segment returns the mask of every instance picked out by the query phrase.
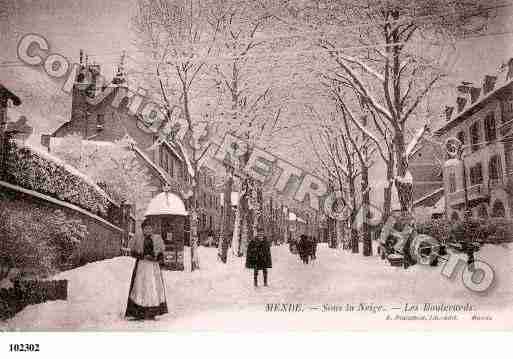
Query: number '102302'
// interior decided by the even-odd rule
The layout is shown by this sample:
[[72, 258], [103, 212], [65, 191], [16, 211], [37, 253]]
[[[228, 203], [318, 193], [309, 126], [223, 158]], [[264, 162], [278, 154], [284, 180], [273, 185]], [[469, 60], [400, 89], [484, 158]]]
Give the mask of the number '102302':
[[39, 344], [9, 344], [9, 351], [12, 352], [38, 352], [40, 351]]

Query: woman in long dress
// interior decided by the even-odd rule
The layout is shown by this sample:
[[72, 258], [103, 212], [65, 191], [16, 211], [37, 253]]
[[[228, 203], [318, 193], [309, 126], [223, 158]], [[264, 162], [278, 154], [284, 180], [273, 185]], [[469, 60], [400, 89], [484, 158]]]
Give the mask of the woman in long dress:
[[164, 245], [162, 238], [158, 235], [152, 234], [152, 227], [148, 220], [144, 220], [142, 226], [143, 236], [136, 239], [132, 254], [137, 259], [133, 270], [125, 316], [140, 319], [153, 319], [158, 315], [166, 314], [168, 312], [163, 279], [159, 264], [160, 259], [163, 257]]

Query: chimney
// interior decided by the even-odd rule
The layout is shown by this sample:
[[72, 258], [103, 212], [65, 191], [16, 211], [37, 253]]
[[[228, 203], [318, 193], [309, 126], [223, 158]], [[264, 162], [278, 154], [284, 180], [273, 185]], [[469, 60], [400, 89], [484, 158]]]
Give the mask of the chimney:
[[471, 103], [475, 103], [479, 97], [481, 92], [481, 88], [476, 87], [472, 87], [470, 91], [471, 99]]
[[513, 78], [513, 58], [510, 58], [508, 61], [507, 66], [508, 72], [506, 78], [506, 80]]
[[458, 97], [456, 101], [457, 103], [457, 108], [458, 112], [461, 112], [464, 108], [467, 102], [467, 99], [463, 97]]
[[472, 87], [472, 83], [463, 81], [461, 84], [462, 85], [457, 86], [457, 91], [462, 94], [470, 94]]
[[453, 106], [446, 106], [445, 109], [445, 116], [447, 121], [450, 121], [451, 119], [451, 118], [454, 108]]
[[[458, 111], [461, 111], [460, 108], [463, 109], [464, 108], [466, 103], [467, 103], [467, 99], [471, 101], [472, 104], [477, 98], [478, 98], [480, 93], [480, 89], [473, 86], [472, 87], [472, 83], [468, 82], [462, 82], [461, 85], [457, 86], [457, 90], [460, 96], [459, 96], [457, 101], [458, 103]], [[460, 101], [459, 98], [463, 98]], [[463, 104], [460, 106], [460, 102]]]
[[493, 90], [495, 86], [495, 84], [497, 80], [497, 76], [486, 75], [484, 78], [483, 85], [483, 92], [485, 95]]

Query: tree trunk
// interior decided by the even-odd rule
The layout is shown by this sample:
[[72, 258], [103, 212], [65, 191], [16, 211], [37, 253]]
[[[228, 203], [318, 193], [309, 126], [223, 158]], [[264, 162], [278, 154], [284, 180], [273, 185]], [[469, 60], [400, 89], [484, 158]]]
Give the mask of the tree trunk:
[[199, 260], [197, 251], [198, 245], [198, 236], [197, 232], [198, 220], [197, 208], [195, 207], [195, 203], [193, 203], [193, 206], [190, 212], [190, 225], [191, 223], [190, 230], [191, 230], [190, 235], [190, 240], [191, 262], [191, 272], [199, 268]]
[[224, 211], [223, 222], [222, 243], [220, 249], [220, 258], [223, 263], [227, 263], [227, 258], [228, 250], [230, 239], [230, 232], [232, 213], [231, 196], [233, 185], [233, 177], [231, 171], [228, 167], [226, 169], [227, 173], [227, 177], [225, 189], [224, 194]]
[[408, 179], [407, 181], [406, 176], [408, 165], [408, 160], [406, 157], [406, 150], [403, 135], [398, 133], [395, 138], [396, 157], [397, 163], [397, 176], [395, 180], [395, 184], [402, 212], [411, 215], [413, 203], [413, 183]]
[[273, 199], [274, 198], [270, 197], [269, 204], [269, 212], [270, 212], [268, 216], [269, 220], [268, 222], [269, 224], [269, 234], [271, 242], [276, 244], [275, 235], [275, 224], [276, 226], [275, 217], [275, 210], [273, 204]]
[[334, 224], [335, 220], [333, 218], [329, 217], [327, 219], [328, 241], [330, 249], [331, 248], [336, 248], [335, 242], [334, 237], [335, 239], [334, 230]]
[[387, 166], [387, 182], [384, 188], [384, 196], [383, 211], [381, 221], [382, 224], [386, 223], [391, 213], [392, 186], [393, 181], [394, 159], [393, 152], [389, 158], [389, 163]]
[[249, 213], [248, 202], [249, 184], [246, 182], [249, 180], [245, 179], [243, 185], [245, 189], [244, 192], [244, 196], [242, 196], [239, 202], [240, 203], [239, 216], [239, 227], [240, 229], [238, 237], [237, 246], [237, 256], [243, 256], [243, 250], [244, 243], [248, 243], [249, 227], [248, 222], [249, 218], [248, 213]]
[[235, 212], [233, 229], [232, 238], [232, 251], [234, 255], [239, 256], [240, 242], [242, 228], [241, 225], [241, 202], [239, 198]]
[[362, 169], [362, 179], [361, 183], [363, 196], [362, 197], [362, 205], [363, 209], [362, 218], [362, 225], [363, 247], [363, 256], [372, 256], [372, 247], [371, 236], [368, 222], [370, 203], [370, 195], [368, 187], [368, 169], [364, 166]]
[[351, 247], [352, 253], [359, 253], [358, 232], [356, 226], [355, 227], [356, 221], [357, 212], [356, 199], [356, 191], [354, 181], [354, 179], [350, 179], [349, 184], [349, 193], [352, 200], [352, 207], [349, 226], [351, 235]]

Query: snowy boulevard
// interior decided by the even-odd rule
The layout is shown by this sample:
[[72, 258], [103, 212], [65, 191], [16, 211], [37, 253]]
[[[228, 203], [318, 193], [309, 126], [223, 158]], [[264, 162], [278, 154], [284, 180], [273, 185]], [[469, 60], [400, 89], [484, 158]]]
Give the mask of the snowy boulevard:
[[[365, 257], [340, 250], [332, 250], [321, 244], [318, 253], [318, 259], [309, 265], [301, 264], [296, 255], [292, 255], [286, 246], [272, 247], [273, 267], [270, 273], [269, 287], [252, 287], [252, 272], [244, 268], [242, 258], [229, 257], [227, 266], [217, 262], [215, 248], [200, 248], [201, 270], [178, 272], [163, 271], [170, 314], [159, 317], [154, 321], [128, 321], [123, 318], [134, 260], [126, 256], [94, 263], [59, 274], [56, 278], [69, 280], [68, 300], [51, 302], [27, 307], [12, 319], [0, 325], [1, 330], [169, 330], [173, 331], [208, 330], [234, 331], [239, 330], [310, 330], [349, 329], [366, 330], [372, 325], [374, 329], [386, 327], [388, 314], [394, 320], [402, 320], [397, 327], [407, 329], [461, 327], [462, 322], [468, 322], [468, 329], [486, 329], [492, 321], [471, 319], [474, 314], [493, 317], [494, 326], [511, 326], [512, 312], [506, 311], [513, 301], [511, 284], [501, 280], [512, 276], [512, 248], [486, 245], [476, 257], [491, 264], [495, 268], [497, 284], [489, 293], [479, 295], [464, 288], [459, 271], [453, 280], [441, 276], [441, 267], [413, 266], [406, 270], [389, 266], [376, 256]], [[454, 313], [458, 320], [405, 320], [395, 316], [423, 313], [408, 313], [407, 308], [421, 307], [425, 304], [470, 304], [474, 311]], [[266, 303], [302, 304], [303, 312], [266, 312]], [[354, 305], [355, 311], [346, 311], [347, 305]], [[333, 309], [324, 312], [323, 305]]]

